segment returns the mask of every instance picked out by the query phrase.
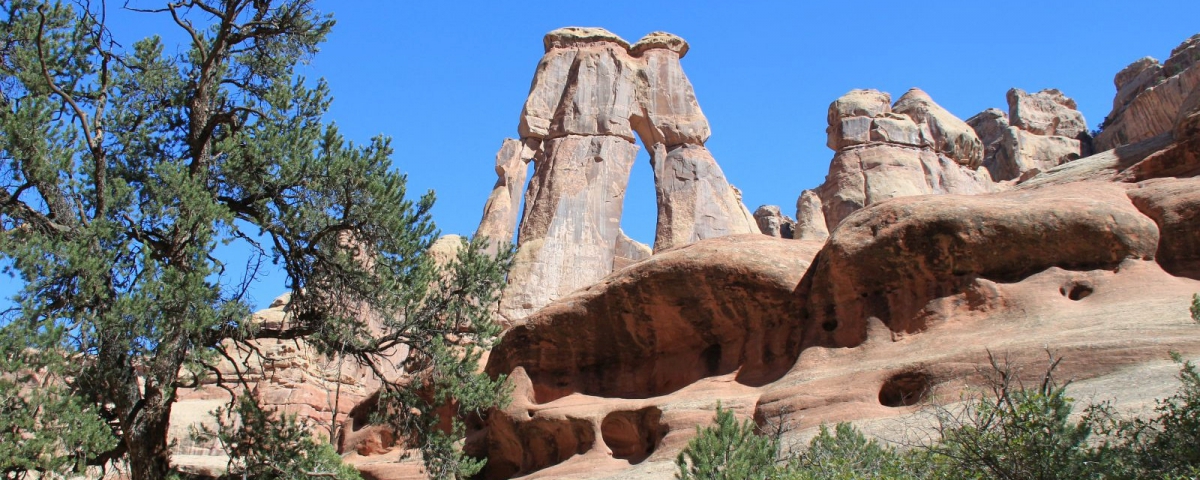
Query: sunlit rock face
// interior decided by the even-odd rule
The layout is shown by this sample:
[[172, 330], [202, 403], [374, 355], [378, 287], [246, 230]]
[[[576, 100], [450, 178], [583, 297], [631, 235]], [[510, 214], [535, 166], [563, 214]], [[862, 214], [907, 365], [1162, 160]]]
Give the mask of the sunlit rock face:
[[1099, 152], [1134, 143], [1169, 131], [1173, 128], [1185, 99], [1200, 83], [1200, 34], [1191, 37], [1173, 49], [1167, 60], [1161, 63], [1151, 57], [1144, 57], [1132, 63], [1115, 75], [1114, 82], [1117, 91], [1111, 112], [1107, 115], [1103, 131], [1095, 138], [1095, 150]]
[[[499, 313], [510, 322], [522, 318], [556, 298], [593, 283], [614, 270], [645, 258], [648, 247], [638, 245], [619, 231], [625, 192], [639, 140], [651, 155], [659, 210], [654, 251], [661, 251], [706, 238], [759, 231], [755, 219], [743, 205], [739, 193], [728, 181], [705, 145], [711, 130], [679, 61], [688, 52], [688, 44], [676, 35], [655, 31], [632, 45], [605, 29], [570, 27], [551, 31], [544, 39], [545, 54], [539, 63], [518, 126], [519, 140], [506, 140], [497, 156], [498, 183], [487, 203], [478, 233], [503, 242], [511, 240], [514, 229], [518, 231], [518, 254]], [[528, 161], [535, 167], [524, 197], [524, 214], [517, 211]]]
[[992, 192], [997, 188], [986, 170], [981, 168], [985, 147], [973, 128], [941, 107], [926, 92], [913, 88], [892, 104], [890, 95], [876, 90], [853, 90], [831, 103], [828, 112], [827, 145], [836, 152], [824, 183], [813, 190], [807, 191], [797, 200], [797, 238], [823, 239], [853, 212], [888, 199], [907, 196], [946, 193], [973, 194]]
[[1031, 94], [1015, 87], [1007, 92], [1008, 114], [996, 109], [988, 109], [968, 119], [966, 123], [973, 128], [984, 144], [983, 165], [996, 182], [1023, 179], [1090, 154], [1092, 142], [1083, 115], [1077, 109], [1075, 102], [1056, 89], [1047, 89]]

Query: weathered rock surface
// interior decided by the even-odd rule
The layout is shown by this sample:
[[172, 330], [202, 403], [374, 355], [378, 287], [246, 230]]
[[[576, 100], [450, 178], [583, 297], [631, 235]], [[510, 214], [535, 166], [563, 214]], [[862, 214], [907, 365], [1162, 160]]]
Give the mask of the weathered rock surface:
[[1013, 88], [1006, 95], [1009, 107], [1009, 118], [1011, 125], [1036, 135], [1045, 136], [1060, 136], [1078, 140], [1084, 138], [1089, 130], [1083, 116], [1078, 110], [1075, 102], [1056, 89], [1046, 89], [1033, 94], [1027, 93], [1021, 89]]
[[1089, 153], [1091, 140], [1086, 128], [1086, 120], [1076, 109], [1075, 102], [1054, 88], [1030, 94], [1015, 88], [1007, 93], [1009, 111], [1008, 116], [996, 109], [989, 109], [968, 119], [967, 123], [977, 132], [984, 144], [983, 164], [994, 181], [1018, 180], [1075, 160]]
[[1129, 190], [1128, 194], [1137, 208], [1156, 222], [1160, 232], [1160, 239], [1156, 255], [1156, 259], [1163, 269], [1172, 274], [1200, 280], [1200, 178], [1193, 177], [1181, 179], [1169, 178], [1154, 179], [1140, 183], [1136, 189]]
[[594, 282], [612, 272], [625, 190], [638, 146], [620, 137], [573, 135], [547, 140], [543, 163], [538, 166], [526, 193], [526, 211], [521, 224], [519, 248], [501, 304], [501, 312], [510, 319], [520, 318], [534, 311], [553, 299]]
[[860, 147], [844, 149], [835, 155], [825, 182], [815, 190], [821, 201], [827, 228], [830, 232], [849, 215], [862, 208], [888, 199], [907, 196], [950, 193], [971, 194], [986, 193], [995, 189], [986, 171], [965, 168], [948, 158], [933, 151], [890, 144], [872, 144]]
[[1080, 270], [1113, 268], [1127, 259], [1152, 260], [1158, 247], [1158, 227], [1130, 203], [1123, 187], [1109, 183], [1083, 183], [981, 196], [952, 195], [899, 198], [849, 216], [833, 234], [813, 269], [807, 307], [811, 319], [810, 338], [829, 337], [819, 344], [851, 347], [865, 341], [868, 318], [878, 318], [893, 331], [913, 333], [927, 328], [925, 306], [935, 298], [972, 291], [979, 299], [988, 296], [977, 281], [1011, 282], [1052, 267]]
[[800, 240], [808, 240], [823, 241], [828, 238], [829, 232], [826, 225], [821, 200], [817, 193], [811, 190], [804, 190], [797, 201], [796, 209], [796, 224], [793, 238]]
[[[893, 440], [924, 420], [916, 413], [929, 402], [955, 402], [963, 390], [982, 381], [975, 373], [992, 351], [1036, 374], [1047, 348], [1066, 358], [1059, 371], [1105, 399], [1115, 392], [1102, 387], [1137, 375], [1155, 383], [1119, 391], [1118, 408], [1145, 408], [1157, 392], [1170, 392], [1171, 375], [1155, 373], [1167, 350], [1181, 350], [1190, 358], [1200, 354], [1200, 331], [1187, 319], [1186, 302], [1200, 281], [1167, 275], [1154, 260], [1159, 227], [1136, 209], [1119, 183], [1091, 182], [975, 196], [931, 196], [899, 198], [865, 208], [843, 223], [814, 258], [818, 243], [781, 240], [759, 235], [706, 240], [656, 256], [556, 302], [507, 333], [488, 364], [489, 373], [510, 373], [516, 390], [513, 406], [491, 414], [476, 438], [478, 451], [499, 459], [486, 478], [661, 478], [674, 472], [672, 460], [699, 426], [709, 423], [717, 403], [761, 424], [782, 421], [792, 428], [791, 441], [803, 440], [819, 425], [848, 420]], [[771, 363], [792, 364], [781, 374]], [[769, 330], [769, 340], [751, 332]]]
[[782, 214], [779, 206], [773, 205], [762, 205], [754, 212], [754, 216], [762, 233], [766, 235], [781, 238], [794, 238], [796, 221], [787, 215]]
[[635, 134], [649, 150], [654, 167], [659, 216], [654, 250], [664, 250], [706, 238], [759, 231], [754, 220], [704, 144], [711, 130], [679, 61], [689, 49], [682, 37], [655, 31], [633, 45], [603, 29], [570, 27], [549, 32], [544, 39], [546, 52], [539, 64], [517, 128], [522, 140], [507, 140], [497, 157], [498, 182], [487, 204], [478, 233], [499, 239], [510, 239], [525, 168], [522, 162], [532, 158], [536, 169], [525, 196], [525, 212], [519, 228], [518, 253], [499, 312], [510, 321], [523, 317], [559, 297], [645, 256], [640, 248], [632, 248], [618, 233], [626, 184], [636, 151]]
[[614, 251], [614, 262], [612, 270], [616, 271], [648, 258], [653, 254], [651, 247], [630, 238], [622, 231], [620, 231], [617, 238], [616, 247]]
[[981, 164], [983, 156], [982, 143], [972, 128], [936, 103], [923, 90], [912, 88], [898, 99], [892, 109], [896, 113], [908, 116], [920, 127], [922, 136], [931, 144], [934, 149], [964, 166], [974, 169]]
[[[983, 157], [983, 144], [971, 127], [939, 106], [924, 92], [913, 88], [892, 106], [887, 105], [890, 95], [874, 90], [853, 90], [831, 104], [828, 112], [827, 145], [836, 151], [825, 181], [806, 200], [803, 196], [797, 200], [797, 229], [799, 238], [821, 239], [849, 214], [866, 206], [895, 197], [943, 193], [973, 194], [994, 191], [995, 187], [987, 171], [978, 169]], [[822, 209], [822, 221], [810, 214], [814, 207]]]
[[505, 139], [496, 157], [496, 172], [498, 176], [497, 182], [485, 205], [483, 217], [475, 235], [487, 236], [497, 246], [511, 242], [520, 216], [521, 195], [526, 183], [529, 162], [540, 152], [529, 146], [532, 141], [523, 142], [512, 139]]
[[1200, 60], [1200, 34], [1190, 38], [1172, 50], [1170, 57], [1160, 65], [1150, 57], [1139, 59], [1117, 74], [1114, 80], [1117, 90], [1113, 108], [1106, 118], [1105, 127], [1095, 140], [1095, 150], [1099, 152], [1146, 139], [1170, 131], [1175, 124], [1180, 107], [1189, 94], [1200, 84], [1200, 68], [1196, 67]]

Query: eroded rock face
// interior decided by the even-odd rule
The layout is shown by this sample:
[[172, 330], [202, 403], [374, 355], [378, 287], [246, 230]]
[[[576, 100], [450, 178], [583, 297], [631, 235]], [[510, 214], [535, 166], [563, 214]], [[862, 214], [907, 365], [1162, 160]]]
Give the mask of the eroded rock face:
[[754, 220], [704, 144], [711, 130], [679, 61], [689, 50], [683, 38], [664, 32], [654, 32], [632, 45], [604, 29], [569, 27], [549, 32], [544, 39], [546, 52], [539, 64], [518, 125], [521, 140], [506, 140], [497, 159], [498, 182], [488, 202], [478, 233], [499, 239], [510, 239], [524, 173], [524, 162], [532, 158], [536, 169], [525, 196], [525, 212], [519, 228], [518, 253], [499, 312], [511, 322], [578, 288], [589, 285], [610, 272], [645, 257], [644, 252], [618, 233], [625, 188], [636, 151], [635, 134], [649, 150], [654, 167], [659, 216], [654, 249], [664, 250], [706, 238], [759, 231]]
[[1117, 74], [1113, 81], [1117, 90], [1112, 111], [1107, 115], [1104, 129], [1095, 139], [1095, 150], [1099, 152], [1140, 141], [1170, 131], [1175, 124], [1180, 108], [1184, 101], [1200, 82], [1200, 68], [1196, 67], [1200, 60], [1200, 34], [1190, 38], [1172, 50], [1170, 57], [1161, 65], [1150, 56], [1137, 60]]
[[854, 346], [865, 340], [868, 318], [877, 318], [895, 332], [916, 332], [926, 327], [922, 312], [931, 299], [971, 291], [977, 279], [1011, 282], [1051, 267], [1071, 269], [1112, 268], [1127, 259], [1153, 259], [1158, 246], [1158, 227], [1131, 204], [1121, 186], [1104, 182], [1074, 184], [980, 196], [949, 195], [900, 198], [848, 217], [833, 235], [815, 263], [808, 293], [809, 339], [830, 346]]
[[495, 374], [508, 373], [521, 366], [531, 380], [537, 403], [544, 403], [574, 392], [620, 398], [644, 398], [668, 393], [702, 378], [737, 371], [740, 382], [761, 383], [782, 373], [794, 360], [798, 337], [793, 291], [820, 244], [751, 234], [708, 239], [655, 256], [627, 268], [590, 287], [558, 300], [511, 328], [491, 354], [487, 370]]
[[754, 216], [762, 233], [769, 236], [784, 238], [794, 238], [795, 224], [797, 223], [790, 217], [781, 213], [780, 207], [773, 205], [762, 205], [754, 212]]
[[1160, 230], [1160, 239], [1156, 255], [1156, 259], [1163, 269], [1172, 274], [1200, 280], [1200, 178], [1193, 178], [1180, 179], [1168, 178], [1150, 180], [1140, 183], [1136, 189], [1129, 190], [1128, 194], [1137, 208], [1155, 221]]
[[484, 207], [484, 214], [476, 234], [488, 237], [496, 247], [511, 242], [521, 213], [520, 208], [521, 196], [526, 182], [529, 162], [539, 153], [526, 142], [510, 139], [505, 139], [496, 157], [496, 171], [498, 180]]
[[638, 147], [621, 137], [572, 135], [546, 141], [544, 163], [538, 166], [526, 192], [526, 211], [521, 225], [519, 248], [501, 304], [502, 313], [511, 319], [524, 317], [552, 299], [593, 283], [612, 271], [620, 224], [624, 192]]
[[982, 143], [972, 128], [936, 103], [923, 90], [912, 88], [898, 99], [892, 109], [896, 113], [908, 116], [920, 127], [922, 136], [931, 144], [934, 149], [962, 165], [974, 169], [982, 163], [983, 151]]
[[994, 181], [1016, 180], [1028, 177], [1082, 157], [1090, 153], [1091, 140], [1086, 128], [1086, 120], [1076, 109], [1075, 102], [1054, 88], [1031, 94], [1015, 88], [1007, 93], [1009, 111], [1007, 115], [996, 109], [989, 109], [970, 118], [967, 122], [977, 133], [985, 146], [983, 164]]
[[[978, 168], [983, 158], [983, 144], [971, 127], [939, 106], [924, 92], [913, 88], [892, 106], [887, 105], [890, 95], [874, 90], [854, 90], [831, 103], [828, 114], [827, 145], [836, 151], [825, 181], [807, 199], [802, 196], [797, 202], [797, 234], [799, 238], [821, 239], [848, 215], [862, 208], [887, 199], [905, 196], [944, 193], [976, 194], [993, 191], [995, 187], [987, 171]], [[815, 208], [823, 210], [820, 220], [810, 212]]]
[[1089, 131], [1084, 117], [1078, 110], [1075, 102], [1056, 89], [1046, 89], [1033, 94], [1014, 88], [1007, 93], [1009, 109], [1009, 118], [1012, 125], [1033, 134], [1043, 136], [1058, 136], [1081, 140]]

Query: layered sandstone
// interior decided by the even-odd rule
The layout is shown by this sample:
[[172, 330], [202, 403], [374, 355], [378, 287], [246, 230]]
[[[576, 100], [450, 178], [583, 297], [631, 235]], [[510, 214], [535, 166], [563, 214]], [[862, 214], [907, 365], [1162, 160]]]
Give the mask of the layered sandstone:
[[[608, 273], [648, 256], [619, 231], [626, 185], [640, 139], [651, 155], [658, 203], [658, 218], [654, 250], [664, 250], [706, 238], [758, 231], [757, 224], [705, 145], [711, 130], [679, 61], [689, 51], [685, 40], [665, 32], [654, 32], [632, 45], [604, 29], [571, 27], [550, 32], [544, 39], [546, 53], [540, 61], [518, 125], [520, 140], [506, 140], [497, 157], [498, 182], [488, 201], [478, 233], [503, 241], [510, 240], [514, 227], [519, 231], [517, 256], [499, 312], [509, 322], [524, 317], [554, 299], [599, 280]], [[516, 209], [528, 160], [535, 162], [535, 172], [525, 194], [525, 210], [518, 225]]]
[[1200, 34], [1188, 39], [1175, 48], [1165, 62], [1160, 63], [1151, 57], [1145, 57], [1134, 62], [1117, 74], [1113, 80], [1117, 91], [1112, 109], [1106, 118], [1102, 131], [1095, 139], [1096, 151], [1103, 151], [1147, 139], [1171, 130], [1184, 101], [1200, 82], [1200, 68], [1195, 65], [1200, 62]]
[[[891, 106], [889, 94], [873, 90], [855, 90], [832, 102], [828, 113], [827, 146], [836, 151], [825, 181], [806, 200], [803, 195], [797, 202], [797, 231], [801, 238], [819, 238], [836, 228], [848, 215], [867, 206], [893, 198], [916, 195], [947, 193], [973, 194], [994, 191], [995, 187], [986, 170], [979, 169], [985, 148], [972, 128], [938, 105], [923, 91], [913, 88]], [[816, 218], [811, 212], [818, 205], [823, 214]]]
[[754, 212], [754, 216], [758, 224], [761, 233], [770, 236], [782, 238], [794, 238], [795, 220], [786, 215], [782, 214], [780, 207], [775, 205], [762, 205]]
[[1015, 88], [1006, 93], [1009, 110], [1007, 115], [996, 109], [989, 109], [968, 119], [967, 123], [974, 129], [984, 143], [983, 165], [995, 181], [1017, 180], [1077, 159], [1089, 154], [1091, 142], [1084, 117], [1078, 110], [1074, 101], [1055, 89], [1049, 89], [1030, 94]]

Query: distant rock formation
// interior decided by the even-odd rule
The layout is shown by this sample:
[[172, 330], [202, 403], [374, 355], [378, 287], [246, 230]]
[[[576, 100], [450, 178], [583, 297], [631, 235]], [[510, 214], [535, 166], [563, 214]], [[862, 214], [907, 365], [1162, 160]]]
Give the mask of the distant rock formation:
[[[995, 191], [995, 186], [987, 171], [979, 169], [984, 157], [984, 145], [971, 127], [935, 103], [925, 92], [915, 88], [910, 90], [893, 105], [889, 94], [875, 90], [854, 90], [831, 103], [828, 113], [827, 145], [836, 152], [824, 184], [811, 191], [804, 191], [797, 202], [797, 238], [822, 239], [854, 211], [890, 198], [937, 193], [977, 194]], [[821, 216], [813, 214], [820, 208]]]
[[775, 205], [762, 205], [753, 213], [761, 232], [766, 235], [780, 238], [793, 239], [794, 235], [796, 221], [787, 215], [782, 214], [780, 207]]
[[625, 237], [619, 228], [627, 182], [637, 151], [635, 133], [651, 154], [658, 205], [655, 252], [711, 237], [758, 232], [757, 224], [704, 145], [711, 131], [679, 62], [689, 49], [686, 41], [674, 35], [656, 31], [633, 45], [604, 29], [571, 27], [554, 30], [544, 37], [545, 54], [540, 61], [518, 125], [520, 140], [505, 140], [497, 157], [498, 182], [487, 202], [478, 232], [500, 242], [509, 242], [517, 225], [519, 198], [529, 160], [536, 166], [525, 195], [525, 209], [519, 225], [518, 253], [501, 306], [501, 314], [510, 321], [522, 318], [554, 299], [595, 282], [614, 270], [646, 257], [648, 249]]
[[1200, 67], [1195, 66], [1200, 62], [1200, 33], [1191, 37], [1172, 50], [1168, 59], [1160, 64], [1157, 60], [1151, 57], [1144, 57], [1132, 63], [1115, 75], [1114, 82], [1117, 92], [1113, 102], [1113, 108], [1106, 118], [1102, 132], [1094, 139], [1095, 150], [1099, 152], [1140, 141], [1170, 131], [1176, 123], [1176, 118], [1185, 99], [1200, 83]]
[[1006, 94], [1009, 111], [1007, 115], [997, 109], [988, 109], [966, 120], [984, 143], [983, 165], [995, 181], [1016, 180], [1085, 156], [1091, 153], [1091, 140], [1084, 117], [1077, 109], [1075, 102], [1056, 89], [1047, 89], [1033, 94], [1014, 88]]

